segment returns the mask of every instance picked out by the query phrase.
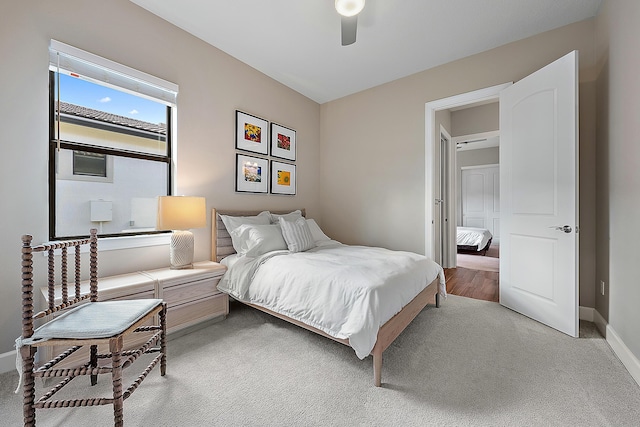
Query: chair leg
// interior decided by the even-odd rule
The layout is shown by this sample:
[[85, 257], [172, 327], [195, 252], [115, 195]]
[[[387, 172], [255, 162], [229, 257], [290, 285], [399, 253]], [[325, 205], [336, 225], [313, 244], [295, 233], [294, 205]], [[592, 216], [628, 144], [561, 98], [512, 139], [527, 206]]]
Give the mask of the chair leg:
[[114, 427], [121, 427], [124, 425], [123, 418], [123, 392], [122, 377], [123, 371], [122, 366], [121, 353], [123, 346], [123, 340], [121, 336], [110, 340], [109, 346], [112, 357], [112, 372], [113, 394], [114, 418]]
[[[96, 368], [97, 366], [97, 345], [91, 345], [90, 348], [90, 364], [91, 368]], [[95, 386], [97, 383], [97, 375], [91, 375], [91, 386]]]
[[160, 349], [162, 353], [160, 364], [160, 370], [161, 376], [165, 376], [166, 372], [166, 324], [167, 304], [165, 301], [163, 304], [163, 308], [160, 313], [161, 334], [160, 339]]
[[22, 369], [23, 381], [23, 409], [24, 427], [35, 427], [35, 409], [34, 405], [35, 399], [35, 379], [33, 375], [34, 359], [36, 349], [30, 346], [21, 346], [20, 351], [23, 365]]

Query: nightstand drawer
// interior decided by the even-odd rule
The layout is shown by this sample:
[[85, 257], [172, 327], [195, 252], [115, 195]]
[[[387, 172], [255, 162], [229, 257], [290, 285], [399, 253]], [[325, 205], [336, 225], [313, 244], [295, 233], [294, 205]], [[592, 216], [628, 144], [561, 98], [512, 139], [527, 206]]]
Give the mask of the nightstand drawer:
[[219, 277], [215, 278], [205, 279], [180, 285], [164, 288], [162, 296], [167, 303], [169, 307], [173, 307], [182, 304], [216, 295], [220, 293], [216, 287], [219, 281]]
[[167, 326], [169, 333], [181, 329], [203, 321], [221, 316], [226, 316], [228, 313], [228, 296], [222, 292], [215, 296], [175, 306], [168, 309], [167, 320]]

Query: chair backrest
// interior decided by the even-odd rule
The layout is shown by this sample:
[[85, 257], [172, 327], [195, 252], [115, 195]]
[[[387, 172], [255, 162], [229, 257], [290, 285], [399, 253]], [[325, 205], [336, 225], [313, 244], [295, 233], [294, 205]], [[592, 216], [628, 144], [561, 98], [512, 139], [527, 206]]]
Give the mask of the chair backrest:
[[[93, 302], [98, 301], [97, 274], [97, 229], [91, 229], [89, 238], [46, 243], [38, 246], [32, 246], [32, 235], [22, 235], [22, 338], [30, 338], [33, 334], [33, 321], [37, 319], [74, 305], [89, 298]], [[33, 252], [48, 252], [48, 308], [33, 315]], [[81, 295], [81, 246], [89, 244], [90, 293], [85, 295]], [[72, 263], [74, 267], [73, 281], [74, 293], [72, 297], [69, 296], [69, 276], [70, 266], [68, 260], [68, 248], [75, 248], [74, 260]], [[59, 284], [61, 291], [61, 301], [56, 305], [56, 283], [55, 252], [58, 248], [60, 252]]]

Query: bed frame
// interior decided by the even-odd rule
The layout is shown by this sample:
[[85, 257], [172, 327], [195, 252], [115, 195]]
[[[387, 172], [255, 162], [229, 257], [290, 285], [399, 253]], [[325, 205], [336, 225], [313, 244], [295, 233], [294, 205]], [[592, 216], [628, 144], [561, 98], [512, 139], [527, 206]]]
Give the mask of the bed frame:
[[478, 245], [457, 245], [457, 252], [460, 253], [471, 253], [476, 254], [480, 252], [484, 256], [486, 256], [486, 254], [492, 242], [492, 238], [490, 238], [484, 248], [478, 248]]
[[[399, 312], [382, 326], [378, 333], [376, 343], [371, 353], [373, 357], [374, 379], [375, 386], [381, 387], [382, 354], [420, 312], [427, 304], [434, 304], [438, 308], [440, 304], [438, 289], [438, 276], [433, 281]], [[219, 215], [244, 216], [255, 216], [261, 211], [232, 211], [212, 209], [212, 244], [211, 260], [218, 262], [224, 257], [235, 253], [230, 236]], [[349, 346], [348, 340], [335, 338], [318, 329], [286, 316], [256, 305], [248, 303], [243, 303], [254, 308], [343, 344]], [[270, 212], [277, 214], [284, 214], [292, 211], [275, 211]], [[303, 216], [305, 215], [305, 210], [301, 209]]]

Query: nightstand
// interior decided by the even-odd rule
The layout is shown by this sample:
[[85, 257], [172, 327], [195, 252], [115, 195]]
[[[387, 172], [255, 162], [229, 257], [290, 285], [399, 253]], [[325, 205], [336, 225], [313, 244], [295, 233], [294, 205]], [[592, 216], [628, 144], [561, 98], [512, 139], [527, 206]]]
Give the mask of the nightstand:
[[217, 284], [226, 271], [226, 267], [218, 263], [210, 261], [196, 262], [193, 269], [172, 270], [168, 268], [140, 272], [155, 281], [157, 288], [156, 298], [163, 298], [167, 303], [168, 308], [167, 319], [167, 327], [170, 334], [202, 322], [220, 317], [225, 318], [229, 311], [229, 304], [228, 295], [221, 292], [217, 289]]

